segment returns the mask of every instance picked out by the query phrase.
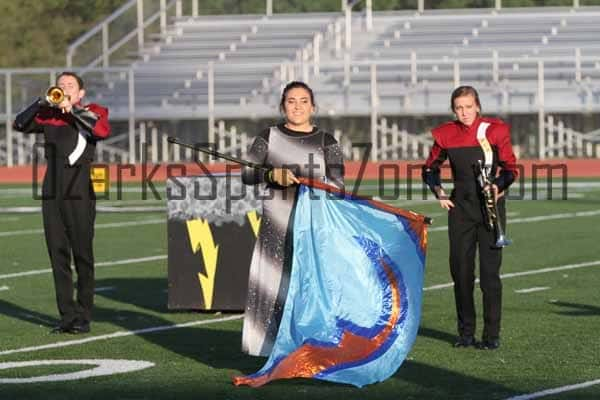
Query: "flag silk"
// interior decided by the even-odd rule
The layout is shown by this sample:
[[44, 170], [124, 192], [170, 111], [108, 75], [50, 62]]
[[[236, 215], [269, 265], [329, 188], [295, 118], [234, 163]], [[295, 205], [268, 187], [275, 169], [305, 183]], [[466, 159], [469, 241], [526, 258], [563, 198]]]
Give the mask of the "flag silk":
[[301, 180], [293, 219], [293, 249], [292, 268], [288, 292], [277, 337], [272, 351], [264, 367], [252, 375], [233, 377], [234, 384], [257, 387], [276, 379], [304, 377], [361, 386], [385, 380], [396, 372], [406, 357], [416, 338], [420, 319], [426, 244], [426, 229], [424, 216], [389, 206], [379, 202], [356, 197], [319, 182]]

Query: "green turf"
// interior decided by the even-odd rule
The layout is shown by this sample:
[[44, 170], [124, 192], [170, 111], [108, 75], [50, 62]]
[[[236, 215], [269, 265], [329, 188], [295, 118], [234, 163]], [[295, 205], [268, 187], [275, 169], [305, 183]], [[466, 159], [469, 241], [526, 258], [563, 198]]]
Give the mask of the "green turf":
[[[504, 279], [502, 347], [492, 352], [452, 348], [455, 332], [454, 300], [451, 288], [424, 291], [423, 314], [419, 336], [408, 358], [394, 376], [384, 382], [361, 388], [302, 379], [274, 382], [258, 389], [233, 387], [231, 376], [255, 372], [265, 360], [246, 356], [240, 352], [241, 320], [237, 320], [92, 341], [70, 346], [0, 355], [0, 362], [54, 359], [121, 359], [150, 361], [157, 365], [141, 371], [65, 382], [26, 384], [0, 384], [0, 399], [241, 399], [504, 399], [511, 396], [600, 379], [600, 343], [597, 336], [600, 323], [600, 265]], [[167, 259], [131, 264], [97, 267], [96, 286], [115, 289], [97, 293], [92, 333], [84, 335], [52, 335], [47, 332], [58, 321], [51, 273], [0, 279], [0, 287], [7, 286], [8, 290], [0, 291], [0, 352], [139, 329], [232, 316], [225, 314], [167, 311]], [[600, 214], [592, 216], [510, 224], [508, 234], [515, 242], [504, 251], [503, 274], [600, 260], [597, 242]], [[139, 226], [97, 228], [95, 243], [96, 261], [102, 262], [167, 254], [166, 223], [158, 222]], [[41, 232], [0, 236], [0, 275], [49, 268], [45, 244]], [[547, 215], [600, 210], [600, 189], [578, 191], [580, 196], [567, 200], [541, 201], [511, 201], [507, 207], [512, 219]], [[425, 287], [449, 282], [447, 232], [432, 230], [429, 234]], [[0, 214], [0, 232], [41, 229], [41, 214]], [[0, 378], [22, 377], [78, 371], [86, 368], [77, 364], [0, 370]], [[98, 214], [97, 225], [136, 220], [166, 220], [165, 212], [150, 213]], [[435, 218], [434, 229], [446, 225], [445, 215], [435, 202], [412, 202], [408, 208], [431, 215]], [[600, 398], [600, 384], [546, 398], [563, 400]], [[0, 196], [0, 207], [40, 204], [24, 195], [14, 197]], [[146, 205], [133, 193], [128, 193], [129, 205]], [[529, 293], [514, 292], [532, 287], [549, 287], [545, 290]], [[476, 291], [477, 306], [481, 311], [480, 292]]]

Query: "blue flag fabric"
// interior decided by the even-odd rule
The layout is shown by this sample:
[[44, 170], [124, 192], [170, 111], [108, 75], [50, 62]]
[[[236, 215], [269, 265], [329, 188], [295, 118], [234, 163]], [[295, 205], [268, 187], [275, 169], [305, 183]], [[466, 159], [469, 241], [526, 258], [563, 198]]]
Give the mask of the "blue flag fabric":
[[426, 229], [423, 216], [388, 206], [382, 203], [357, 198], [343, 192], [327, 193], [322, 185], [300, 185], [293, 224], [293, 258], [289, 289], [275, 345], [264, 367], [255, 374], [233, 378], [236, 385], [260, 386], [274, 379], [304, 377], [362, 386], [384, 380], [394, 374], [403, 362], [415, 341], [420, 321], [426, 242]]

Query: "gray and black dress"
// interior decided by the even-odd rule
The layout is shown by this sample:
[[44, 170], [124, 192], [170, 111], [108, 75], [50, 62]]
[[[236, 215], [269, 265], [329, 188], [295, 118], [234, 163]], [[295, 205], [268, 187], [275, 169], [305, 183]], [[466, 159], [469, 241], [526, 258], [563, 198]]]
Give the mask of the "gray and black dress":
[[[286, 188], [267, 181], [265, 172], [244, 167], [242, 179], [245, 184], [266, 184], [267, 192], [263, 201], [263, 209], [258, 238], [253, 253], [249, 275], [248, 290], [242, 337], [242, 351], [254, 356], [268, 356], [274, 344], [286, 299], [291, 269], [292, 244], [290, 231], [293, 206], [297, 189], [297, 184]], [[341, 147], [331, 135], [315, 128], [310, 133], [291, 131], [281, 124], [263, 131], [252, 143], [249, 153], [249, 159], [256, 163], [278, 168], [287, 168], [293, 171], [296, 176], [325, 180], [330, 184], [339, 188], [343, 188], [343, 158]]]

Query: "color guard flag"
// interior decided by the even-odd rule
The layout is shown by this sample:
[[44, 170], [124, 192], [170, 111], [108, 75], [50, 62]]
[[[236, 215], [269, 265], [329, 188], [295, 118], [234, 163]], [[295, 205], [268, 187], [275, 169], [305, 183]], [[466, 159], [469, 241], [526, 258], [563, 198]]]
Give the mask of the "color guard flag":
[[302, 377], [351, 384], [359, 387], [384, 380], [396, 372], [412, 347], [419, 327], [426, 248], [426, 229], [424, 216], [389, 206], [379, 202], [358, 198], [319, 182], [304, 180], [299, 189], [293, 224], [293, 258], [289, 288], [280, 326], [273, 350], [263, 368], [251, 375], [234, 378], [234, 385], [260, 386], [276, 379]]

